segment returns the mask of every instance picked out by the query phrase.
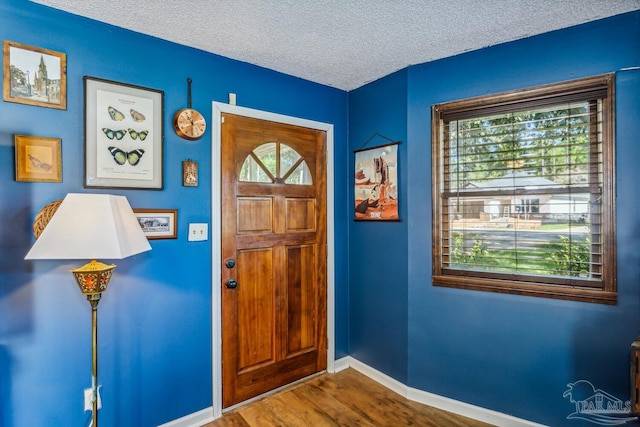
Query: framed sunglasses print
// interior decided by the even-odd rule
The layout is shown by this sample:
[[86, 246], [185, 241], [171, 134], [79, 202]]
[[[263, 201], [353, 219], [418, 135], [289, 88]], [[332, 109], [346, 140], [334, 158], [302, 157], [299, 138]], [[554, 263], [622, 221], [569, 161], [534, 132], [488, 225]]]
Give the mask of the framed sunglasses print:
[[84, 80], [85, 103], [84, 107], [85, 147], [85, 188], [119, 188], [163, 190], [163, 116], [164, 110], [163, 101], [164, 95], [163, 91], [86, 76]]

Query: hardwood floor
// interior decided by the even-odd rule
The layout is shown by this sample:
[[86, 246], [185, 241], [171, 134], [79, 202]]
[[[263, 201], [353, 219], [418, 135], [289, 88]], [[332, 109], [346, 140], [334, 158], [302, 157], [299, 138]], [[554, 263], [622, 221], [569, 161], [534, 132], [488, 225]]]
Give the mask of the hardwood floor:
[[355, 370], [350, 368], [334, 374], [324, 374], [228, 412], [221, 418], [202, 427], [252, 427], [275, 426], [282, 427], [315, 426], [395, 426], [472, 427], [490, 426], [488, 424], [408, 400]]

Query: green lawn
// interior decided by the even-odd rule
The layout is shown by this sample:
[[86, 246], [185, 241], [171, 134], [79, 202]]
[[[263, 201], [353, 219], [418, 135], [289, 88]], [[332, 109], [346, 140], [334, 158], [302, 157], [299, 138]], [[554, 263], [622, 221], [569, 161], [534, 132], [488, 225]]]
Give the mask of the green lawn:
[[539, 227], [535, 229], [540, 230], [551, 230], [566, 229], [572, 226], [568, 223], [560, 223], [554, 224], [556, 223], [553, 224], [543, 224]]
[[571, 241], [568, 237], [560, 236], [561, 242], [546, 243], [540, 244], [534, 249], [530, 248], [524, 249], [487, 249], [486, 244], [476, 239], [472, 249], [463, 250], [462, 234], [454, 235], [454, 247], [452, 251], [452, 267], [462, 269], [481, 271], [489, 271], [535, 275], [538, 274], [545, 275], [576, 276], [582, 277], [590, 272], [589, 239], [581, 241], [577, 240]]
[[486, 270], [511, 273], [517, 272], [525, 274], [550, 274], [554, 271], [555, 263], [545, 258], [549, 255], [545, 251], [538, 252], [511, 250], [491, 250], [491, 251], [466, 263], [454, 263], [453, 267], [462, 268], [470, 268], [480, 270]]

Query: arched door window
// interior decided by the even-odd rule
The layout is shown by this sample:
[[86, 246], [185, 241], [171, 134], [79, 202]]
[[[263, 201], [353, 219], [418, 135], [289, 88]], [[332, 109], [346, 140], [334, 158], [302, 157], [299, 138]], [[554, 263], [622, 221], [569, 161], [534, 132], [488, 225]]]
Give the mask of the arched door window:
[[296, 150], [285, 144], [278, 142], [268, 142], [257, 147], [248, 155], [243, 164], [240, 173], [239, 180], [246, 182], [269, 183], [279, 183], [299, 185], [312, 185], [312, 180], [309, 168], [305, 160]]

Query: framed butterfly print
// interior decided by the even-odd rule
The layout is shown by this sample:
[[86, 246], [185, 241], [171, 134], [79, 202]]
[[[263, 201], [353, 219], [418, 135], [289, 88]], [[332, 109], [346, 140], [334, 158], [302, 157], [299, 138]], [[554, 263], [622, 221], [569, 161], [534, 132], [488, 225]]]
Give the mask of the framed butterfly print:
[[56, 138], [22, 135], [14, 135], [15, 147], [15, 177], [16, 181], [29, 182], [62, 182], [61, 139]]
[[84, 109], [85, 119], [85, 188], [119, 188], [163, 190], [163, 134], [164, 95], [163, 91], [86, 76], [84, 80], [85, 104]]
[[66, 54], [10, 41], [4, 39], [3, 44], [3, 100], [5, 101], [58, 109], [66, 110]]

